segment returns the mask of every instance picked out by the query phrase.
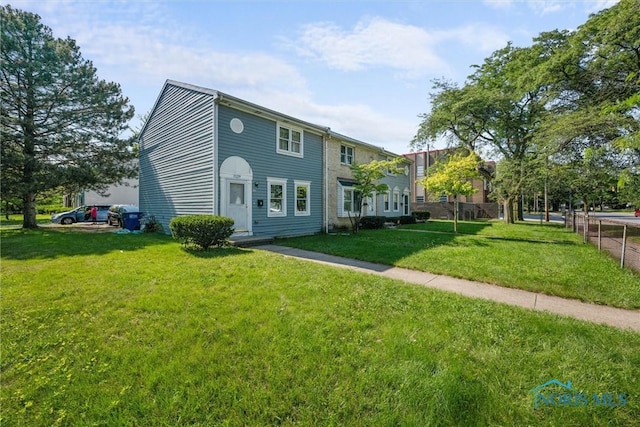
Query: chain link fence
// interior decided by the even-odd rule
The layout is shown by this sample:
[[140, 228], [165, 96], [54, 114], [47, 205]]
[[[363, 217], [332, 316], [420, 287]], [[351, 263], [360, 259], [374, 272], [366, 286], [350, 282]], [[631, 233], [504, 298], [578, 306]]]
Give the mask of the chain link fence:
[[608, 252], [614, 259], [619, 261], [621, 267], [627, 267], [640, 272], [640, 222], [637, 223], [633, 222], [600, 217], [593, 215], [586, 215], [581, 212], [567, 212], [565, 215], [565, 227], [570, 228], [575, 232], [583, 236], [583, 242], [588, 242], [598, 247], [599, 250]]

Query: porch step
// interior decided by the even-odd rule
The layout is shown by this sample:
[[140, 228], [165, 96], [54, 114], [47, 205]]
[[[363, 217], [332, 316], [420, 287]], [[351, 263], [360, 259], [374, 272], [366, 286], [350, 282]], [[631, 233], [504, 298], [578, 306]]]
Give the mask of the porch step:
[[274, 240], [274, 238], [270, 236], [232, 236], [230, 239], [230, 245], [237, 247], [247, 247], [268, 244], [272, 243]]

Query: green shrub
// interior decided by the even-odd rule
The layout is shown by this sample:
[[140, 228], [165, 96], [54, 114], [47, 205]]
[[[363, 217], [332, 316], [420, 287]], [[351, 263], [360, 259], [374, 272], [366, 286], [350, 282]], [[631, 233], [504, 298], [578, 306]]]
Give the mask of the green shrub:
[[144, 215], [141, 221], [141, 228], [143, 232], [147, 233], [162, 232], [163, 228], [162, 224], [156, 219], [154, 215]]
[[228, 241], [234, 230], [234, 220], [228, 217], [213, 215], [187, 215], [173, 218], [170, 222], [169, 227], [174, 238], [179, 241], [185, 246], [194, 245], [204, 250], [208, 250], [212, 246], [224, 246]]
[[360, 219], [360, 229], [382, 229], [386, 221], [386, 217], [380, 216], [365, 216]]
[[415, 224], [416, 222], [416, 218], [413, 216], [401, 216], [399, 222], [400, 220], [400, 224]]
[[426, 221], [429, 220], [430, 216], [430, 212], [428, 211], [413, 211], [412, 214], [415, 218], [417, 220], [422, 220]]

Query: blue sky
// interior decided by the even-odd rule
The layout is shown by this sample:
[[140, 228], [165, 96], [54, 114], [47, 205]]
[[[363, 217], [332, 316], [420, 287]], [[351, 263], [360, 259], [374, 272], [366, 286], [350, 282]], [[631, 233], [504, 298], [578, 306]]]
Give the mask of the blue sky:
[[38, 14], [56, 37], [71, 37], [77, 41], [84, 58], [92, 60], [100, 78], [119, 83], [140, 115], [151, 109], [166, 79], [177, 80], [218, 90], [295, 117], [330, 128], [335, 131], [400, 154], [409, 152], [409, 143], [420, 123], [418, 115], [429, 111], [429, 95], [434, 77], [462, 83], [471, 72], [471, 65], [480, 63], [493, 52], [511, 41], [518, 46], [528, 46], [539, 33], [556, 29], [575, 29], [586, 21], [589, 15], [615, 4], [615, 0], [552, 1], [534, 0], [367, 1], [363, 0], [322, 1], [291, 0], [285, 1], [100, 1], [48, 0], [30, 1], [11, 1], [13, 7]]

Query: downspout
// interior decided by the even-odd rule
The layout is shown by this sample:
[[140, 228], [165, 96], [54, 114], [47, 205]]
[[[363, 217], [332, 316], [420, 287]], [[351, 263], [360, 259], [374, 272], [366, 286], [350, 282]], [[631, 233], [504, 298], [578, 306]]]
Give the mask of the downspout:
[[329, 230], [328, 224], [329, 214], [329, 201], [328, 203], [329, 196], [328, 177], [329, 173], [328, 156], [328, 144], [331, 137], [330, 132], [330, 128], [326, 128], [326, 135], [324, 141], [324, 152], [325, 156], [324, 161], [325, 165], [324, 170], [325, 186], [324, 193], [325, 197], [324, 210], [324, 214], [325, 218], [324, 222], [325, 234], [328, 234]]
[[219, 102], [222, 98], [219, 92], [217, 92], [213, 99], [213, 121], [212, 125], [213, 139], [212, 162], [213, 160], [213, 186], [212, 190], [213, 202], [213, 214], [218, 216], [220, 211], [219, 206], [218, 193], [217, 188], [219, 185], [219, 177], [217, 161], [218, 155], [218, 134], [217, 130], [218, 116], [218, 110]]

